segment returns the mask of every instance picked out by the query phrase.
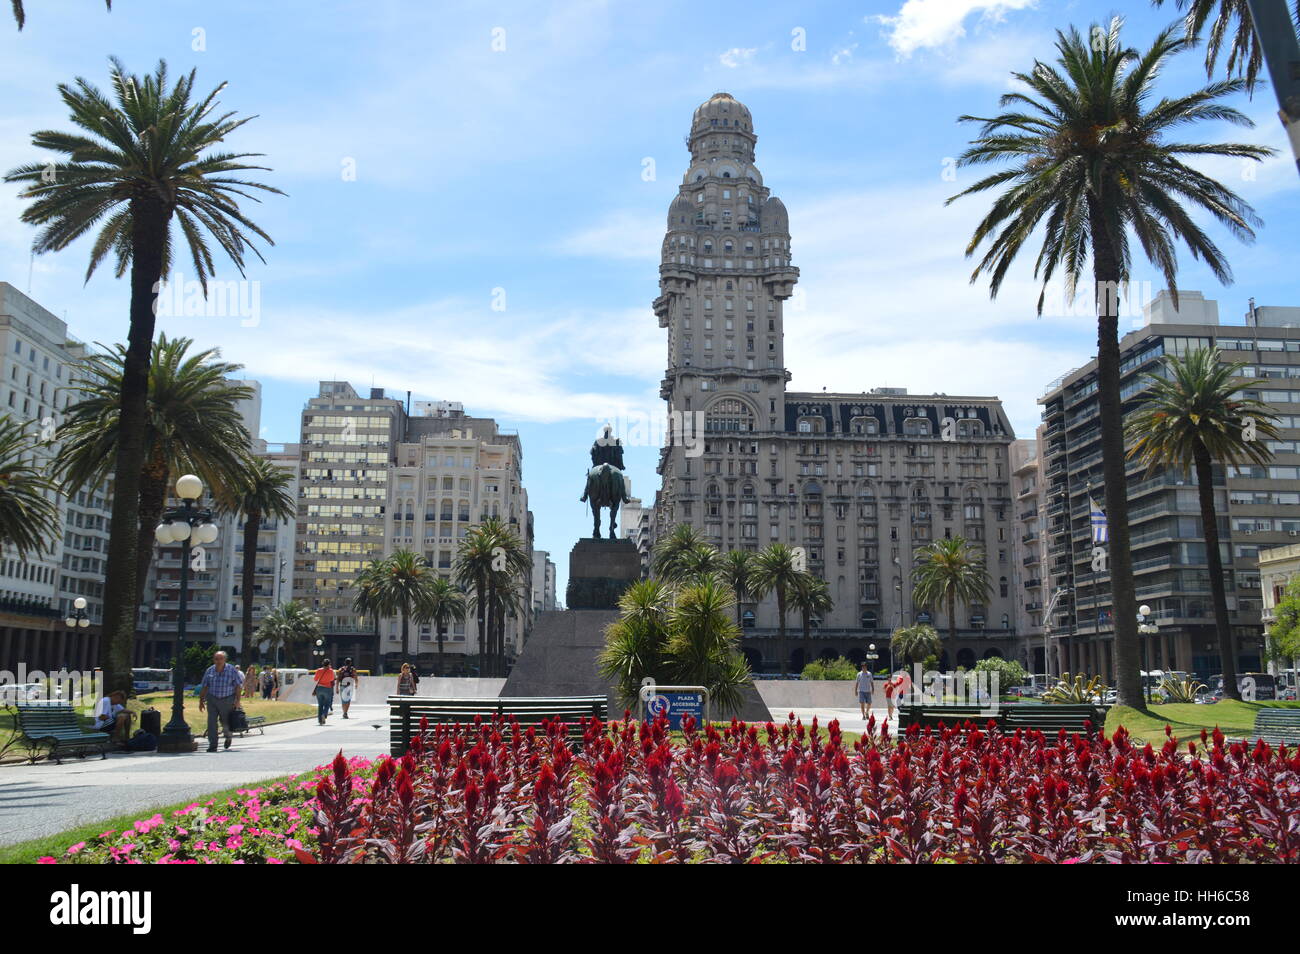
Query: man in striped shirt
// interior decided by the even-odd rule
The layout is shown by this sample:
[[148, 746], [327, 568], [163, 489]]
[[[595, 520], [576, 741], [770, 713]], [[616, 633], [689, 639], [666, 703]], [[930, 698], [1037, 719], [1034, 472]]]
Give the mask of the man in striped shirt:
[[218, 752], [217, 741], [218, 720], [224, 730], [224, 745], [227, 750], [232, 745], [231, 712], [240, 706], [241, 687], [245, 677], [236, 667], [228, 665], [226, 653], [219, 651], [214, 654], [213, 665], [208, 668], [202, 678], [199, 701], [200, 713], [207, 707], [208, 715], [207, 735], [209, 742], [208, 752]]

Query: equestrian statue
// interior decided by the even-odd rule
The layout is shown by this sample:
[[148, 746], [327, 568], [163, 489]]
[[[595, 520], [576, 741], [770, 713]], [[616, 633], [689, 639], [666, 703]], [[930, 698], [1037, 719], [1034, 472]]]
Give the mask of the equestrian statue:
[[630, 501], [630, 484], [624, 473], [623, 447], [620, 440], [612, 436], [612, 426], [605, 425], [602, 436], [595, 440], [590, 451], [592, 465], [587, 474], [585, 491], [580, 500], [589, 503], [593, 516], [593, 535], [595, 539], [601, 539], [600, 509], [607, 507], [610, 511], [608, 539], [616, 539], [616, 525], [618, 510], [621, 504]]

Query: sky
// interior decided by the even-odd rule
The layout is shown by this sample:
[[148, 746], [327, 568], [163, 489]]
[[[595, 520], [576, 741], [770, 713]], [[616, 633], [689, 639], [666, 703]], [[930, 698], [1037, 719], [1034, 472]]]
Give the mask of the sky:
[[[667, 338], [651, 313], [667, 210], [687, 167], [686, 135], [695, 106], [726, 89], [751, 109], [765, 183], [788, 206], [799, 289], [786, 308], [786, 356], [794, 390], [865, 391], [877, 386], [1001, 398], [1018, 435], [1031, 437], [1046, 384], [1092, 358], [1096, 324], [1087, 309], [1056, 304], [1040, 319], [1030, 266], [1015, 270], [995, 302], [971, 277], [964, 247], [988, 200], [943, 201], [974, 181], [975, 173], [952, 166], [974, 131], [957, 116], [992, 114], [1016, 71], [1051, 56], [1054, 30], [1110, 18], [1113, 7], [1051, 0], [901, 0], [855, 3], [717, 5], [549, 0], [545, 3], [258, 0], [116, 0], [111, 14], [93, 0], [29, 0], [25, 30], [0, 17], [0, 171], [43, 158], [29, 143], [33, 130], [71, 127], [56, 86], [79, 76], [106, 88], [110, 54], [142, 73], [164, 58], [174, 72], [196, 68], [200, 90], [226, 82], [221, 106], [254, 118], [231, 141], [235, 149], [265, 153], [262, 180], [286, 191], [248, 210], [276, 242], [248, 266], [241, 304], [214, 316], [162, 315], [159, 329], [216, 348], [263, 384], [262, 438], [295, 442], [302, 408], [321, 380], [341, 379], [416, 399], [451, 400], [520, 434], [538, 548], [552, 551], [563, 592], [569, 548], [591, 525], [580, 497], [589, 444], [603, 423], [659, 420]], [[1191, 140], [1231, 139], [1273, 146], [1280, 156], [1255, 166], [1232, 160], [1202, 164], [1252, 203], [1264, 223], [1250, 247], [1210, 227], [1234, 266], [1235, 284], [1225, 288], [1183, 250], [1179, 284], [1219, 301], [1222, 321], [1239, 323], [1248, 303], [1300, 306], [1295, 251], [1300, 234], [1300, 185], [1267, 87], [1233, 103], [1257, 123], [1252, 130], [1210, 124], [1186, 133]], [[107, 268], [85, 280], [89, 241], [33, 259], [17, 186], [0, 183], [0, 276], [67, 321], [75, 338], [108, 344], [125, 338], [130, 289]], [[658, 435], [645, 427], [627, 455], [634, 494], [653, 499]], [[1176, 13], [1134, 2], [1123, 31], [1125, 42], [1143, 47]], [[1181, 56], [1161, 78], [1161, 90], [1180, 94], [1206, 81], [1200, 49]], [[1131, 314], [1163, 285], [1146, 263], [1139, 263]], [[241, 278], [223, 261], [218, 279]]]

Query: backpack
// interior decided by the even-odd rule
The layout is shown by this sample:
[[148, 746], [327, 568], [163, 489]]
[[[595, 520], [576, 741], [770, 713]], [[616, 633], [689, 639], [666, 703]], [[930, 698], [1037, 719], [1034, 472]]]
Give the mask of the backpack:
[[153, 734], [148, 732], [143, 729], [139, 729], [126, 744], [127, 751], [155, 751], [157, 748], [157, 738]]

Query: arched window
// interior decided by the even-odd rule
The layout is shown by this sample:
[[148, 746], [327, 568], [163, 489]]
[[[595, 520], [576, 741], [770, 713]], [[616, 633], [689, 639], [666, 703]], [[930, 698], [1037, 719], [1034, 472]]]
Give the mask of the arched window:
[[903, 432], [905, 436], [928, 436], [931, 432], [931, 422], [926, 418], [912, 417], [914, 418], [908, 418], [904, 421]]
[[877, 613], [873, 610], [863, 610], [861, 614], [860, 621], [862, 628], [867, 629], [875, 629], [877, 626]]
[[825, 422], [824, 418], [819, 416], [805, 416], [799, 418], [797, 428], [800, 433], [810, 433], [819, 434], [825, 432]]
[[754, 430], [754, 416], [752, 410], [738, 399], [728, 398], [716, 402], [706, 410], [705, 425], [706, 432], [718, 433], [723, 432], [748, 432]]
[[850, 423], [850, 432], [859, 435], [877, 435], [879, 432], [879, 422], [874, 416], [854, 417]]
[[984, 431], [982, 422], [975, 420], [964, 419], [958, 422], [957, 432], [959, 437], [972, 438], [983, 437]]

